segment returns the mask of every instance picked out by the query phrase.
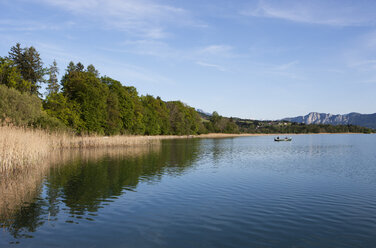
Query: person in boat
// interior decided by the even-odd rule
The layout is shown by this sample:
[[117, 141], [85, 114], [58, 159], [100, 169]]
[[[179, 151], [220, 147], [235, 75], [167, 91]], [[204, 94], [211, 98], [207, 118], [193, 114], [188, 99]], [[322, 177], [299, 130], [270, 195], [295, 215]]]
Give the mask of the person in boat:
[[279, 140], [280, 139], [278, 135], [277, 140]]

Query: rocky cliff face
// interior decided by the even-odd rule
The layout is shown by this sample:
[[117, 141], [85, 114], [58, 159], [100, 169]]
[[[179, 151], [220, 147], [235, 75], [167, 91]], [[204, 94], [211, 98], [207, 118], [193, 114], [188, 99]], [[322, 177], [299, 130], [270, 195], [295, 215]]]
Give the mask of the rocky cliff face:
[[342, 125], [349, 125], [347, 124], [362, 126], [376, 129], [376, 113], [372, 114], [367, 114], [351, 113], [343, 115], [338, 115], [328, 114], [322, 113], [312, 112], [307, 115], [289, 118], [282, 119], [288, 121], [309, 124], [319, 124]]

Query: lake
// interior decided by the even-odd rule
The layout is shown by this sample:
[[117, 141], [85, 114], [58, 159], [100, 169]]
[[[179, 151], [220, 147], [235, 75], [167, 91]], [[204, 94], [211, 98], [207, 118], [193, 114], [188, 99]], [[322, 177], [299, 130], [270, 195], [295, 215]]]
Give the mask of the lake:
[[[61, 154], [60, 162], [45, 170], [39, 178], [33, 175], [33, 186], [26, 185], [24, 190], [17, 189], [20, 198], [9, 200], [14, 195], [2, 196], [2, 200], [8, 204], [7, 210], [1, 212], [0, 221], [2, 228], [0, 235], [0, 247], [195, 247], [376, 247], [376, 135], [356, 134], [323, 134], [319, 135], [294, 135], [292, 142], [274, 142], [272, 136], [209, 139], [165, 140], [160, 145], [127, 149], [77, 151], [73, 154]], [[26, 181], [20, 180], [18, 186]]]

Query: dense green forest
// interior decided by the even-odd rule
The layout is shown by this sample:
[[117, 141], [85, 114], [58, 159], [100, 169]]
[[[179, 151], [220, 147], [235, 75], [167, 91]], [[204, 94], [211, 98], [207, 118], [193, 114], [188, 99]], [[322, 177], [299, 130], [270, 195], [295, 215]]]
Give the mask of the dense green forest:
[[[116, 80], [106, 76], [101, 76], [93, 65], [85, 66], [79, 62], [78, 63], [70, 62], [59, 81], [59, 69], [55, 61], [49, 67], [45, 67], [35, 47], [22, 47], [18, 43], [10, 49], [8, 56], [0, 57], [0, 117], [2, 121], [18, 125], [37, 127], [55, 130], [69, 130], [79, 134], [117, 135], [121, 134], [158, 135], [180, 135], [201, 134], [210, 132], [221, 133], [308, 133], [331, 132], [361, 132], [368, 133], [374, 131], [367, 128], [352, 126], [310, 125], [282, 122], [265, 122], [223, 117], [216, 112], [210, 115], [199, 113], [193, 108], [179, 101], [164, 101], [159, 97], [138, 95], [136, 87], [125, 85]], [[46, 90], [42, 95], [41, 88], [43, 84]]]
[[[23, 48], [18, 44], [11, 48], [8, 56], [0, 58], [0, 75], [1, 117], [4, 122], [6, 118], [13, 123], [20, 125], [38, 126], [57, 129], [69, 129], [79, 134], [95, 134], [104, 135], [127, 134], [162, 135], [174, 134], [178, 135], [199, 134], [207, 132], [200, 116], [193, 108], [179, 101], [164, 102], [160, 97], [154, 97], [150, 95], [140, 96], [135, 87], [124, 85], [120, 82], [107, 76], [101, 76], [93, 65], [89, 65], [85, 68], [84, 64], [70, 62], [59, 82], [58, 78], [59, 70], [55, 61], [51, 66], [45, 68], [38, 52], [32, 47]], [[40, 90], [43, 83], [46, 87], [46, 93], [42, 95]]]

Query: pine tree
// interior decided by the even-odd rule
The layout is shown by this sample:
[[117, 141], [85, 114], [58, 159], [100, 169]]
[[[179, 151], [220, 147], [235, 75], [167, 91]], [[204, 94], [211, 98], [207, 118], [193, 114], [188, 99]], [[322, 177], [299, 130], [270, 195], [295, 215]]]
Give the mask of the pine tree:
[[97, 77], [99, 77], [99, 73], [94, 66], [95, 65], [90, 64], [89, 66], [88, 64], [86, 71], [90, 73], [91, 73]]
[[58, 93], [60, 89], [60, 86], [58, 82], [58, 77], [57, 77], [59, 73], [56, 60], [54, 60], [52, 65], [50, 65], [50, 67], [48, 71], [49, 75], [49, 78], [47, 82], [47, 90], [49, 95]]
[[22, 79], [31, 83], [29, 92], [33, 94], [38, 94], [38, 90], [40, 87], [40, 83], [44, 82], [44, 78], [43, 78], [46, 73], [46, 69], [43, 67], [43, 63], [41, 59], [39, 54], [34, 47], [25, 48], [21, 48], [21, 46], [18, 42], [15, 46], [11, 47], [11, 49], [9, 53], [9, 57], [8, 57], [19, 70], [22, 76]]

